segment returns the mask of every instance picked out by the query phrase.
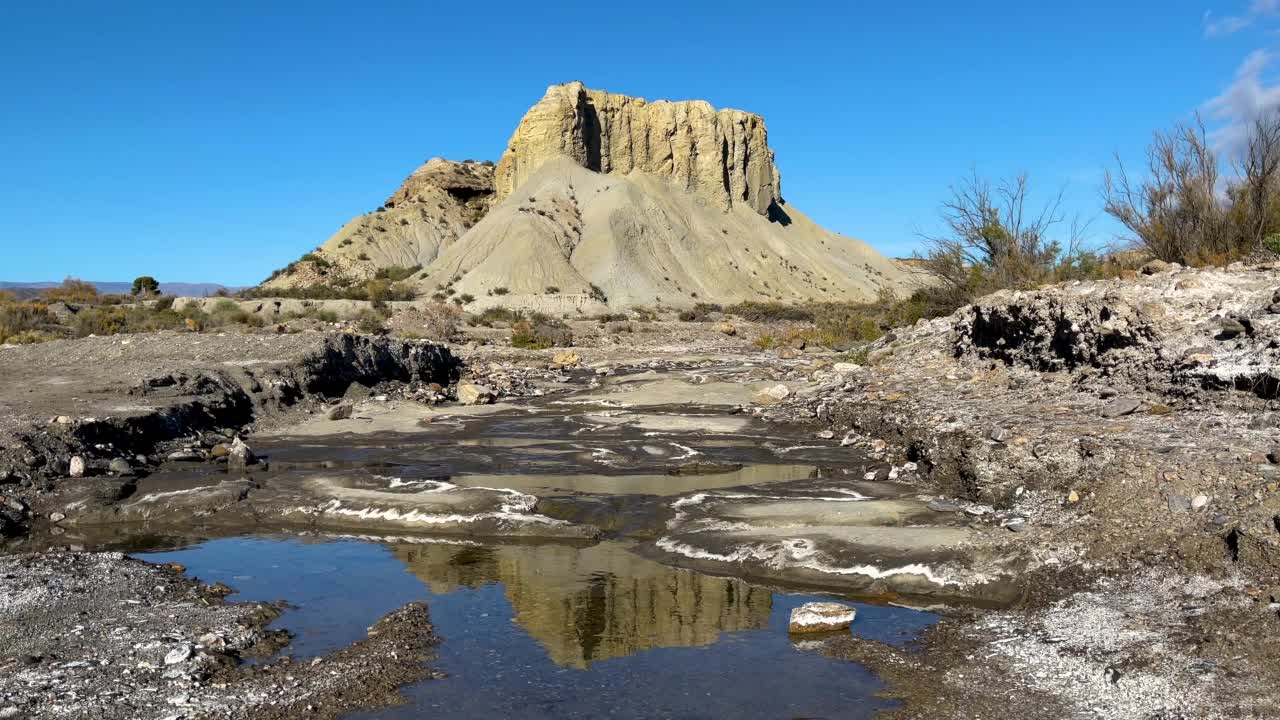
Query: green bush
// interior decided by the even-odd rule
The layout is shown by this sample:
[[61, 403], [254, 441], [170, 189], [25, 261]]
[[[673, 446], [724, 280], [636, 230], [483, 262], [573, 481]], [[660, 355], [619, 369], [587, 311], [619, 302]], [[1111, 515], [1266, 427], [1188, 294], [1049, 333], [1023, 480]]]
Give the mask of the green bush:
[[375, 279], [390, 280], [388, 281], [397, 282], [405, 280], [422, 270], [422, 265], [415, 265], [410, 267], [398, 266], [389, 266], [378, 269], [375, 274]]

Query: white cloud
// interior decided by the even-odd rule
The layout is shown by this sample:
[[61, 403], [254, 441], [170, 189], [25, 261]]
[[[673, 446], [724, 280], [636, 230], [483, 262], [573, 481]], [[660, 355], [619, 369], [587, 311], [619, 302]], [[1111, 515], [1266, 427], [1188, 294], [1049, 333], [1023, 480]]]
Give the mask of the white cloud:
[[1206, 11], [1202, 20], [1205, 36], [1210, 37], [1220, 37], [1233, 34], [1249, 27], [1259, 20], [1268, 16], [1276, 15], [1280, 10], [1280, 0], [1252, 0], [1243, 14], [1225, 16], [1215, 19], [1211, 11]]
[[[1202, 105], [1203, 111], [1221, 124], [1212, 132], [1211, 139], [1216, 147], [1229, 154], [1240, 149], [1246, 137], [1251, 123], [1264, 113], [1280, 110], [1280, 83], [1269, 84], [1265, 73], [1276, 57], [1266, 50], [1256, 50], [1248, 55], [1239, 67], [1232, 82], [1219, 94]], [[1265, 0], [1273, 5], [1280, 0]]]

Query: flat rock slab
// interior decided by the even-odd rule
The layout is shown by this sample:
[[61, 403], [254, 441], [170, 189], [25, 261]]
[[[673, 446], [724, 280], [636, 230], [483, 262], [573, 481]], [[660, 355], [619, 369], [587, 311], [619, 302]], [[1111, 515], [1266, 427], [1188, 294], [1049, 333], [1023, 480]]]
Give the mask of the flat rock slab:
[[839, 631], [848, 628], [856, 618], [856, 609], [850, 606], [831, 602], [811, 602], [791, 610], [789, 625], [789, 633], [809, 633]]

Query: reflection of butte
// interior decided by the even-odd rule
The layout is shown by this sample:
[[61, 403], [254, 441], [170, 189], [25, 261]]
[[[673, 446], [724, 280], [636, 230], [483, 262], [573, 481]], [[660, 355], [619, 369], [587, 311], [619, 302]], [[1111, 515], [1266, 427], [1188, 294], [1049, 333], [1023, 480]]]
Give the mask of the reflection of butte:
[[771, 610], [771, 593], [738, 580], [712, 577], [667, 567], [607, 543], [585, 548], [548, 545], [527, 546], [460, 547], [440, 545], [396, 546], [396, 555], [436, 593], [449, 593], [461, 586], [475, 587], [496, 581], [503, 584], [516, 621], [547, 650], [552, 660], [559, 665], [584, 668], [592, 661], [624, 656], [655, 647], [686, 647], [713, 644], [723, 632], [765, 627]]

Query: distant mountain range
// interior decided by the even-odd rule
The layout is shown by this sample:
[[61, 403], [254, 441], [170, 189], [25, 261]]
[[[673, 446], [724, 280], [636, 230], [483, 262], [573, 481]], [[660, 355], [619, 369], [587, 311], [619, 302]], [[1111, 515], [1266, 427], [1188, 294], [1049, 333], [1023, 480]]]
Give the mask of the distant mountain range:
[[[174, 296], [201, 297], [215, 294], [220, 290], [234, 292], [242, 288], [211, 283], [169, 282], [160, 281], [160, 287], [162, 294]], [[20, 296], [34, 296], [41, 290], [62, 285], [61, 281], [38, 282], [22, 282], [0, 281], [0, 290], [8, 290]], [[105, 281], [90, 281], [102, 294], [128, 294], [132, 288], [132, 281], [125, 282]]]

